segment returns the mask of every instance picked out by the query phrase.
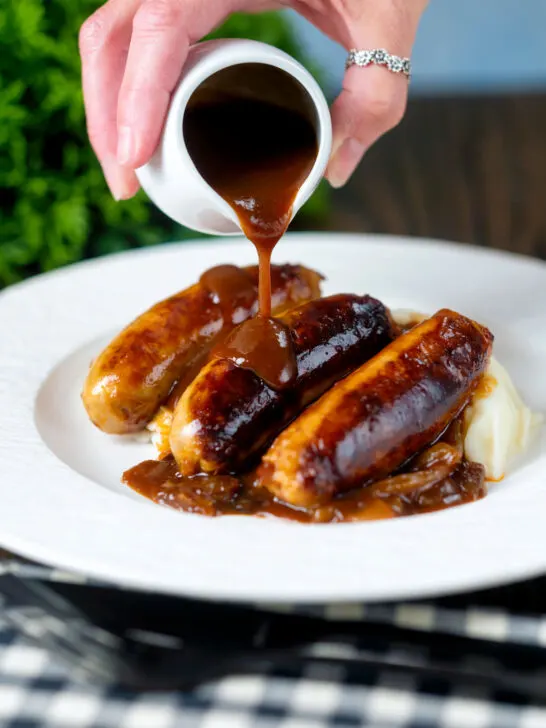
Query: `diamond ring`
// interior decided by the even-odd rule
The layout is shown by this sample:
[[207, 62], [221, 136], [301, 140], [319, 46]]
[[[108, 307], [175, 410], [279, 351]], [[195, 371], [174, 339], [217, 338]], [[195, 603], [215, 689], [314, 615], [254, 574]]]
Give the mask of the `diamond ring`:
[[373, 64], [386, 66], [392, 73], [402, 73], [409, 78], [411, 75], [411, 63], [409, 58], [404, 58], [388, 53], [385, 49], [364, 50], [350, 49], [346, 63], [346, 68], [355, 65], [363, 67]]

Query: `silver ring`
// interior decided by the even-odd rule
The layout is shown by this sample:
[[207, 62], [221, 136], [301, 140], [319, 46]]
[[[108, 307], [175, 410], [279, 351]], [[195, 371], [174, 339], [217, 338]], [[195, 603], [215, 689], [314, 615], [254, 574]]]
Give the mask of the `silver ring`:
[[386, 66], [388, 70], [394, 73], [401, 73], [405, 75], [409, 78], [411, 75], [411, 62], [409, 58], [405, 58], [390, 54], [384, 49], [363, 50], [351, 49], [346, 62], [346, 68], [355, 65], [361, 67], [365, 67], [372, 64]]

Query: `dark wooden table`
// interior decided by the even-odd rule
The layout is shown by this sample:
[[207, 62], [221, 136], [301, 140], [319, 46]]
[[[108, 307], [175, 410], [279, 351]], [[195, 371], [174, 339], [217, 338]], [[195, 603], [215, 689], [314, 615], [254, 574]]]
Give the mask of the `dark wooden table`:
[[332, 193], [332, 211], [328, 224], [328, 229], [361, 232], [377, 232], [431, 237], [480, 244], [546, 258], [546, 95], [500, 97], [452, 97], [418, 98], [410, 100], [406, 116], [400, 126], [383, 137], [367, 154], [360, 168], [345, 188]]

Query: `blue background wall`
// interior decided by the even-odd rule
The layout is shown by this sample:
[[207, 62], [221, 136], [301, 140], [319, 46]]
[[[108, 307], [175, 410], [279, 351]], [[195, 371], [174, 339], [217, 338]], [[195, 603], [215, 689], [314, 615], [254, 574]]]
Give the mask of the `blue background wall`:
[[[546, 0], [431, 0], [422, 20], [413, 55], [413, 75], [411, 90], [413, 94], [457, 91], [492, 92], [516, 87], [523, 89], [546, 88]], [[339, 88], [346, 54], [344, 50], [323, 36], [304, 20], [291, 13], [292, 19], [305, 47], [326, 72], [331, 92]]]

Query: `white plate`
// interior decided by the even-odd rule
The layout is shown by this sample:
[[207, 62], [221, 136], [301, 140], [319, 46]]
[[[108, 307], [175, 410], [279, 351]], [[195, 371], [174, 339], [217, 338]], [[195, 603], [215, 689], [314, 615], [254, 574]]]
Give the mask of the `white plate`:
[[[543, 439], [483, 501], [433, 514], [376, 522], [314, 526], [244, 517], [208, 518], [176, 512], [147, 501], [120, 484], [121, 471], [150, 455], [151, 447], [100, 434], [88, 421], [78, 396], [89, 362], [110, 335], [156, 301], [194, 282], [205, 268], [222, 261], [241, 264], [255, 261], [249, 242], [215, 242], [164, 246], [80, 264], [12, 287], [0, 295], [0, 460], [1, 473], [0, 544], [31, 558], [96, 577], [150, 590], [226, 599], [291, 602], [400, 599], [477, 588], [535, 575], [546, 569], [546, 447]], [[411, 239], [311, 234], [287, 237], [277, 248], [276, 261], [303, 262], [327, 274], [326, 292], [369, 292], [390, 306], [431, 312], [447, 305], [488, 325], [496, 335], [495, 352], [532, 408], [546, 412], [546, 264], [498, 252]]]

